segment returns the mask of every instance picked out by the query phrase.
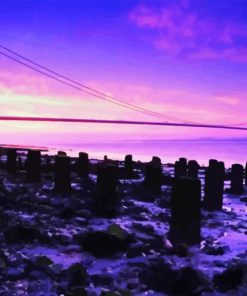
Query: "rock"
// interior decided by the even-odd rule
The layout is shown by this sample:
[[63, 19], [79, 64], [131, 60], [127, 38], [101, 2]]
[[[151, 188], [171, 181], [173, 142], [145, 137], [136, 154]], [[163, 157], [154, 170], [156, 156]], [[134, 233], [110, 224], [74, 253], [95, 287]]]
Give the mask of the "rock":
[[171, 265], [165, 262], [161, 259], [152, 261], [150, 265], [141, 272], [140, 273], [140, 282], [144, 283], [147, 287], [149, 289], [156, 291], [156, 292], [167, 293], [170, 295], [200, 295], [200, 293], [208, 289], [208, 282], [195, 270], [190, 267], [183, 268], [179, 270], [173, 270]]
[[213, 241], [209, 240], [208, 241], [204, 241], [204, 243], [202, 249], [201, 248], [202, 252], [203, 252], [209, 255], [215, 255], [213, 256], [222, 255], [226, 252], [225, 251], [229, 250], [229, 247], [227, 246], [223, 246], [218, 243]]
[[107, 232], [111, 235], [113, 235], [120, 239], [122, 239], [122, 240], [127, 238], [128, 237], [128, 233], [124, 230], [118, 225], [117, 224], [113, 224], [108, 227]]
[[66, 291], [64, 295], [65, 296], [87, 296], [88, 294], [84, 287], [82, 286], [76, 286], [78, 287], [73, 287]]
[[130, 290], [134, 290], [138, 288], [140, 284], [138, 280], [139, 279], [129, 279], [126, 284], [127, 288]]
[[33, 269], [35, 270], [31, 270], [29, 274], [29, 276], [31, 279], [38, 280], [45, 279], [47, 278], [47, 274], [43, 271], [39, 270], [37, 270]]
[[62, 272], [63, 266], [62, 264], [56, 263], [57, 264], [52, 264], [50, 267], [50, 268], [54, 274], [60, 274]]
[[119, 252], [123, 252], [127, 250], [127, 248], [129, 241], [129, 237], [125, 238], [120, 238], [114, 234], [114, 235], [107, 233], [109, 232], [95, 231], [97, 232], [88, 233], [88, 234], [77, 237], [77, 238], [85, 251], [87, 251], [91, 253], [97, 257], [110, 257]]
[[100, 296], [130, 296], [132, 295], [130, 291], [123, 289], [117, 291], [116, 289], [116, 291], [104, 290], [102, 288]]
[[154, 227], [151, 225], [146, 225], [139, 223], [133, 222], [132, 224], [135, 229], [140, 231], [146, 234], [152, 234], [150, 235], [154, 234], [155, 230], [154, 232]]
[[48, 266], [54, 263], [53, 262], [50, 258], [49, 258], [46, 256], [37, 256], [35, 259], [35, 263], [38, 265], [44, 266]]
[[149, 266], [145, 268], [145, 266], [139, 275], [140, 282], [146, 285], [148, 289], [150, 289], [159, 292], [167, 293], [171, 292], [171, 291], [178, 276], [178, 272], [172, 270], [172, 266], [165, 262], [161, 259], [157, 260], [153, 260]]
[[95, 286], [110, 286], [110, 285], [113, 281], [114, 280], [110, 275], [104, 274], [95, 274], [97, 275], [92, 275], [91, 278], [92, 281]]
[[217, 290], [221, 292], [226, 292], [230, 290], [235, 289], [242, 284], [243, 279], [244, 275], [244, 266], [240, 264], [241, 265], [231, 266], [227, 269], [227, 270], [220, 274], [216, 274], [213, 279], [214, 285], [215, 285]]
[[85, 209], [81, 209], [83, 210], [78, 211], [78, 216], [86, 218], [89, 218], [93, 215], [90, 213], [91, 212]]
[[70, 207], [65, 208], [62, 212], [61, 211], [60, 217], [65, 220], [69, 220], [75, 216], [75, 210], [74, 210]]
[[24, 269], [22, 268], [9, 267], [7, 270], [7, 276], [9, 279], [16, 280], [24, 277]]
[[190, 267], [185, 267], [179, 271], [178, 276], [171, 291], [173, 296], [174, 295], [199, 295], [203, 292], [209, 288], [207, 288], [208, 284], [207, 281], [204, 279], [200, 273]]
[[6, 267], [6, 260], [4, 258], [0, 258], [0, 270], [4, 270]]
[[18, 226], [12, 226], [4, 232], [5, 239], [10, 243], [15, 243], [24, 242], [29, 243], [27, 242], [32, 242], [39, 237], [40, 234], [38, 230], [32, 227], [28, 227], [20, 225], [16, 225]]
[[81, 285], [86, 283], [86, 278], [87, 280], [88, 275], [85, 268], [79, 263], [74, 263], [76, 264], [71, 265], [67, 271], [68, 278], [69, 284], [69, 286], [81, 286]]

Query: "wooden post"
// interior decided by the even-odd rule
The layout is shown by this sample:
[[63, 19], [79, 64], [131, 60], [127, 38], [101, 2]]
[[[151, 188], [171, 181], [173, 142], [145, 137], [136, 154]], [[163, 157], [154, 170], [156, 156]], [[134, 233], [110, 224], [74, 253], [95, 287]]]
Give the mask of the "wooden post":
[[127, 178], [131, 178], [133, 175], [133, 164], [132, 155], [126, 155], [125, 158], [124, 164], [125, 174]]
[[97, 184], [95, 200], [96, 212], [101, 215], [104, 216], [112, 216], [116, 213], [118, 202], [118, 167], [114, 165], [108, 164], [103, 164], [98, 167], [97, 178]]
[[185, 243], [189, 245], [195, 244], [199, 244], [201, 240], [201, 222], [200, 218], [201, 200], [201, 183], [199, 179], [190, 178], [186, 177], [182, 177], [174, 180], [174, 184], [172, 189], [171, 208], [170, 230], [169, 234], [169, 238], [173, 244], [181, 243]]
[[11, 173], [15, 173], [17, 168], [17, 153], [16, 149], [12, 149], [10, 147], [7, 151], [7, 171]]
[[245, 185], [247, 185], [247, 161], [245, 167], [245, 173], [244, 171], [245, 175], [244, 174], [245, 177]]
[[224, 167], [221, 163], [213, 161], [207, 169], [206, 167], [205, 176], [204, 196], [203, 205], [204, 209], [210, 211], [218, 211], [222, 210], [223, 202], [224, 185], [225, 173]]
[[198, 178], [198, 171], [200, 166], [199, 165], [196, 160], [190, 160], [188, 163], [188, 177], [194, 178]]
[[243, 182], [244, 170], [242, 165], [240, 164], [233, 164], [231, 170], [231, 185], [230, 192], [233, 194], [239, 195], [243, 194]]
[[79, 157], [77, 161], [76, 166], [77, 172], [79, 176], [85, 179], [88, 179], [89, 173], [89, 165], [88, 154], [83, 152], [80, 152], [79, 155]]
[[153, 157], [152, 161], [150, 163], [146, 164], [145, 170], [144, 189], [148, 192], [156, 194], [160, 194], [161, 190], [162, 175], [161, 162], [160, 158], [158, 157]]
[[187, 176], [187, 162], [186, 158], [180, 158], [178, 159], [180, 160], [175, 162], [174, 173], [175, 178], [179, 178]]
[[57, 193], [67, 193], [71, 191], [70, 175], [71, 171], [70, 162], [70, 157], [63, 155], [57, 155], [55, 158], [55, 184], [54, 191]]
[[41, 176], [41, 152], [37, 150], [29, 150], [28, 152], [26, 164], [27, 174], [27, 182], [40, 182]]
[[59, 151], [58, 150], [57, 155], [62, 156], [67, 156], [67, 153], [63, 151]]
[[218, 161], [215, 159], [209, 159], [209, 167], [216, 165], [217, 165]]

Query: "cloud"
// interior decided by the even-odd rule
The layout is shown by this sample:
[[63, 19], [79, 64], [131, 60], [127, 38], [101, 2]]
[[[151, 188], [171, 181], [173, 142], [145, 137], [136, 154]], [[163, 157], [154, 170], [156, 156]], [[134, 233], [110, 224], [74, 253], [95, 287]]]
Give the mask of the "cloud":
[[129, 15], [129, 20], [138, 27], [143, 29], [147, 34], [151, 43], [158, 49], [163, 51], [167, 54], [196, 59], [202, 59], [213, 60], [217, 59], [227, 60], [233, 62], [247, 62], [247, 25], [238, 23], [232, 20], [222, 19], [215, 17], [210, 14], [202, 16], [196, 9], [189, 8], [189, 6], [185, 5], [172, 2], [171, 6], [166, 4], [157, 9], [147, 5], [139, 5], [132, 10]]
[[237, 97], [231, 96], [218, 96], [215, 98], [219, 101], [224, 103], [228, 105], [238, 105], [240, 101], [239, 100]]

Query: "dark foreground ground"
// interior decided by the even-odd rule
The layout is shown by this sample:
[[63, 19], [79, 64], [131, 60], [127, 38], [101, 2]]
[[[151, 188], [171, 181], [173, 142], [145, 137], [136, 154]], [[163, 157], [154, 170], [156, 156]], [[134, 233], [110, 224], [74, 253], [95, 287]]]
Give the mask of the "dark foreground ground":
[[[100, 218], [95, 215], [91, 196], [96, 180], [95, 174], [90, 174], [91, 181], [85, 185], [74, 173], [72, 177], [72, 193], [64, 196], [54, 194], [52, 176], [49, 172], [43, 176], [41, 184], [29, 184], [25, 182], [25, 171], [20, 171], [14, 176], [1, 169], [0, 179], [0, 295], [72, 295], [176, 295], [247, 295], [247, 209], [245, 196], [238, 197], [225, 194], [223, 211], [210, 213], [202, 210], [202, 241], [200, 246], [187, 247], [186, 245], [180, 245], [174, 248], [166, 238], [169, 230], [170, 208], [169, 210], [170, 186], [162, 186], [162, 195], [152, 197], [153, 201], [143, 201], [145, 196], [142, 187], [143, 176], [141, 171], [136, 170], [137, 178], [130, 180], [120, 180], [119, 188], [120, 202], [118, 215], [114, 218]], [[172, 168], [164, 167], [165, 174], [172, 174]], [[91, 161], [93, 167], [98, 161]]]

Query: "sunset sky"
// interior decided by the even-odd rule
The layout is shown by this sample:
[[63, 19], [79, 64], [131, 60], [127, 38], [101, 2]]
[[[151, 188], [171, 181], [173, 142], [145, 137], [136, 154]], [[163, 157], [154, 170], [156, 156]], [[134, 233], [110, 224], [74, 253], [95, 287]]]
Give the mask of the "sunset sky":
[[[173, 1], [99, 0], [1, 0], [0, 15], [0, 44], [9, 48], [43, 65], [84, 84], [128, 102], [169, 116], [202, 123], [227, 124], [247, 123], [247, 9], [246, 0], [189, 0]], [[158, 121], [162, 119], [155, 118], [120, 107], [70, 88], [32, 71], [0, 55], [0, 115], [61, 117], [78, 118], [140, 120]], [[244, 137], [246, 132], [199, 129], [161, 127], [73, 124], [23, 123], [7, 122], [0, 125], [1, 143], [30, 143], [37, 144], [77, 142], [82, 141], [185, 138], [210, 137]], [[8, 53], [1, 48], [1, 52]]]

